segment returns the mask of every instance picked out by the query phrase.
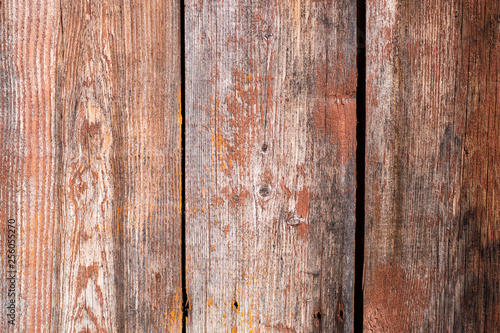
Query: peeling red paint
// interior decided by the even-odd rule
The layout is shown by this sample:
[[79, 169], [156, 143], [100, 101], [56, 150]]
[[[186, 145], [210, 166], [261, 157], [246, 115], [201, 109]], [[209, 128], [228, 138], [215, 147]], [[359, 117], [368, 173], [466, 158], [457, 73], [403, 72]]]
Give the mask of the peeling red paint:
[[309, 201], [310, 195], [308, 189], [304, 186], [300, 191], [296, 193], [296, 198], [297, 202], [296, 205], [297, 213], [301, 218], [305, 218], [308, 216], [309, 210]]
[[352, 157], [355, 151], [357, 119], [356, 114], [356, 77], [352, 76], [346, 80], [348, 82], [330, 82], [334, 80], [328, 78], [329, 74], [334, 77], [333, 73], [327, 64], [317, 68], [316, 87], [317, 96], [315, 104], [314, 121], [315, 129], [318, 135], [329, 138], [333, 144], [337, 146], [337, 158], [342, 161], [346, 161]]
[[375, 288], [367, 288], [365, 300], [366, 321], [365, 328], [377, 332], [406, 332], [411, 327], [415, 328], [415, 323], [419, 323], [424, 324], [424, 311], [429, 300], [429, 295], [428, 290], [419, 278], [410, 276], [406, 273], [402, 267], [392, 263], [383, 264], [378, 265], [372, 272], [372, 277], [370, 280]]
[[297, 224], [296, 227], [299, 233], [300, 238], [303, 240], [307, 240], [309, 233], [309, 225], [303, 222]]
[[227, 186], [223, 188], [220, 192], [227, 200], [231, 209], [235, 209], [239, 206], [243, 206], [244, 205], [246, 200], [250, 197], [250, 192], [245, 188], [240, 185], [239, 187], [235, 187], [233, 186], [229, 187]]

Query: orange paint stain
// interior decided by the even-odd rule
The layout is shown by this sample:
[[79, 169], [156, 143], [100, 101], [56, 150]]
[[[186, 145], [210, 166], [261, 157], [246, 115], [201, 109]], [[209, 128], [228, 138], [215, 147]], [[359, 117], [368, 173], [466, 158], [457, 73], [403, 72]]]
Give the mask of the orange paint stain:
[[180, 87], [179, 86], [178, 101], [178, 110], [179, 108], [178, 117], [178, 121], [179, 125], [182, 125], [183, 118], [182, 117], [182, 91]]
[[[227, 107], [228, 113], [217, 113], [217, 123], [224, 125], [211, 124], [216, 128], [213, 139], [217, 153], [218, 164], [221, 170], [228, 175], [232, 174], [235, 166], [238, 166], [239, 172], [244, 174], [250, 165], [249, 160], [253, 154], [255, 145], [260, 139], [260, 131], [270, 108], [273, 106], [272, 100], [273, 94], [273, 77], [250, 73], [257, 65], [251, 60], [249, 60], [249, 68], [244, 71], [233, 68], [233, 74], [234, 86], [232, 92], [227, 95], [221, 100]], [[217, 106], [218, 98], [214, 98], [215, 110], [219, 109]]]

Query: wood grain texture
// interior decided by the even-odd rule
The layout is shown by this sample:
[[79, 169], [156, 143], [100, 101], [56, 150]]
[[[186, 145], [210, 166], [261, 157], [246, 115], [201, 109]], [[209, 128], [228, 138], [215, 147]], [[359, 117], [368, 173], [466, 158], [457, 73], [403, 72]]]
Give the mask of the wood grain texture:
[[1, 1], [0, 6], [0, 164], [1, 236], [2, 259], [7, 250], [7, 219], [17, 220], [17, 242], [16, 325], [7, 324], [8, 285], [7, 265], [1, 264], [1, 305], [0, 332], [180, 332], [182, 323], [181, 256], [181, 218], [180, 17], [178, 1], [58, 1]]
[[482, 0], [426, 1], [368, 0], [367, 5], [367, 54], [366, 233], [364, 295], [365, 299], [364, 328], [370, 332], [497, 332], [500, 326], [500, 211], [499, 98], [500, 5], [498, 1]]
[[113, 203], [115, 199], [115, 177], [112, 162], [113, 147], [112, 118], [115, 109], [112, 102], [113, 90], [112, 63], [110, 48], [110, 25], [108, 18], [109, 4], [104, 2], [67, 1], [61, 3], [61, 33], [58, 58], [58, 88], [57, 95], [61, 117], [61, 130], [62, 164], [59, 175], [60, 181], [61, 216], [58, 232], [59, 238], [56, 259], [58, 263], [55, 291], [55, 305], [54, 328], [59, 331], [77, 332], [84, 331], [100, 331], [105, 332], [117, 330], [117, 300], [119, 292], [114, 281], [114, 274], [118, 267], [113, 253], [118, 250], [113, 238]]
[[[57, 142], [57, 121], [55, 104], [56, 52], [59, 19], [57, 2], [48, 0], [41, 1], [0, 1], [0, 197], [1, 249], [0, 332], [47, 332], [51, 320], [52, 250], [54, 235], [54, 225], [58, 217], [57, 201], [55, 200], [58, 147]], [[8, 291], [11, 286], [7, 278], [12, 276], [7, 259], [7, 223], [9, 219], [16, 219], [16, 244], [15, 287]], [[15, 298], [15, 325], [8, 325], [7, 306]], [[8, 296], [14, 291], [15, 297]]]
[[181, 163], [181, 123], [180, 2], [176, 0], [116, 1], [113, 7], [113, 41], [114, 85], [115, 106], [113, 134], [115, 145], [113, 160], [113, 172], [115, 179], [116, 200], [114, 204], [114, 237], [121, 253], [115, 253], [115, 259], [121, 261], [114, 277], [120, 294], [118, 298], [118, 332], [180, 332], [182, 324], [181, 237], [181, 188], [182, 184]]
[[209, 1], [187, 0], [186, 5], [186, 227], [187, 294], [190, 305], [187, 332], [332, 332], [353, 331], [353, 264], [355, 212], [356, 88], [356, 1]]
[[56, 332], [145, 332], [180, 331], [182, 294], [181, 285], [181, 170], [180, 103], [180, 57], [179, 4], [175, 1], [80, 1], [62, 0], [58, 66], [58, 100], [61, 117], [61, 136], [62, 158], [60, 176], [61, 219], [58, 230], [57, 262], [53, 327]]

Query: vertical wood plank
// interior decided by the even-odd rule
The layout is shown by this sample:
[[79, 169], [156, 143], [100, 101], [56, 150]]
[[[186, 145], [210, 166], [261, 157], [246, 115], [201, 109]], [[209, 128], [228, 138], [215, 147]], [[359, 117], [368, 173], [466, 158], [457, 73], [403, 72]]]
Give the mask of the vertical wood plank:
[[247, 0], [209, 1], [187, 0], [186, 5], [186, 230], [187, 291], [190, 308], [187, 327], [188, 332], [222, 331], [243, 332], [271, 331], [300, 332], [322, 331], [331, 332], [352, 331], [354, 266], [356, 110], [356, 1], [251, 1]]
[[58, 62], [58, 105], [61, 115], [61, 130], [60, 143], [62, 150], [60, 177], [61, 220], [58, 226], [57, 261], [53, 326], [55, 331], [140, 332], [181, 331], [181, 244], [180, 111], [179, 5], [177, 1], [79, 1], [62, 1]]
[[500, 161], [499, 94], [500, 9], [498, 1], [482, 0], [429, 1], [383, 0], [368, 0], [367, 5], [367, 63], [366, 234], [364, 292], [365, 301], [364, 328], [368, 331], [391, 332], [494, 332], [500, 327], [500, 227], [499, 223]]
[[113, 212], [112, 204], [115, 199], [112, 163], [113, 146], [112, 125], [112, 114], [114, 110], [112, 100], [112, 65], [110, 47], [109, 3], [104, 1], [89, 2], [85, 1], [62, 1], [61, 6], [61, 34], [59, 46], [58, 69], [58, 101], [61, 114], [61, 129], [62, 163], [60, 177], [61, 210], [60, 237], [57, 259], [59, 271], [57, 276], [55, 329], [61, 331], [117, 331], [117, 304], [118, 291], [114, 282], [116, 266], [114, 254], [117, 246], [113, 241]]
[[[0, 332], [46, 332], [50, 329], [52, 293], [52, 250], [54, 235], [54, 226], [59, 217], [55, 196], [59, 149], [57, 142], [57, 115], [55, 106], [56, 54], [59, 21], [58, 2], [49, 0], [1, 1], [0, 6], [0, 196], [1, 249]], [[15, 318], [6, 316], [12, 310], [7, 308], [15, 301]], [[15, 250], [15, 260], [7, 261], [8, 249]], [[8, 219], [14, 219], [15, 233], [9, 232]], [[10, 325], [8, 320], [14, 320]]]
[[116, 7], [113, 25], [114, 37], [113, 58], [117, 65], [114, 72], [116, 88], [113, 92], [117, 98], [114, 133], [115, 143], [114, 169], [119, 196], [114, 208], [115, 234], [121, 253], [117, 255], [122, 262], [115, 278], [120, 290], [119, 331], [134, 332], [180, 332], [182, 324], [181, 239], [181, 120], [180, 17], [180, 2], [176, 0], [161, 1], [155, 0], [120, 1]]

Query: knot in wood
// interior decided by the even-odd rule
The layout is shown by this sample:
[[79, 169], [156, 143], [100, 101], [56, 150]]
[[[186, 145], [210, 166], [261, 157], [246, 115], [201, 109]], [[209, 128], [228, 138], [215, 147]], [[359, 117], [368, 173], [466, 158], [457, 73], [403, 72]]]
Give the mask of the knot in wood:
[[259, 195], [264, 198], [266, 198], [271, 194], [271, 190], [269, 186], [265, 185], [259, 189]]

